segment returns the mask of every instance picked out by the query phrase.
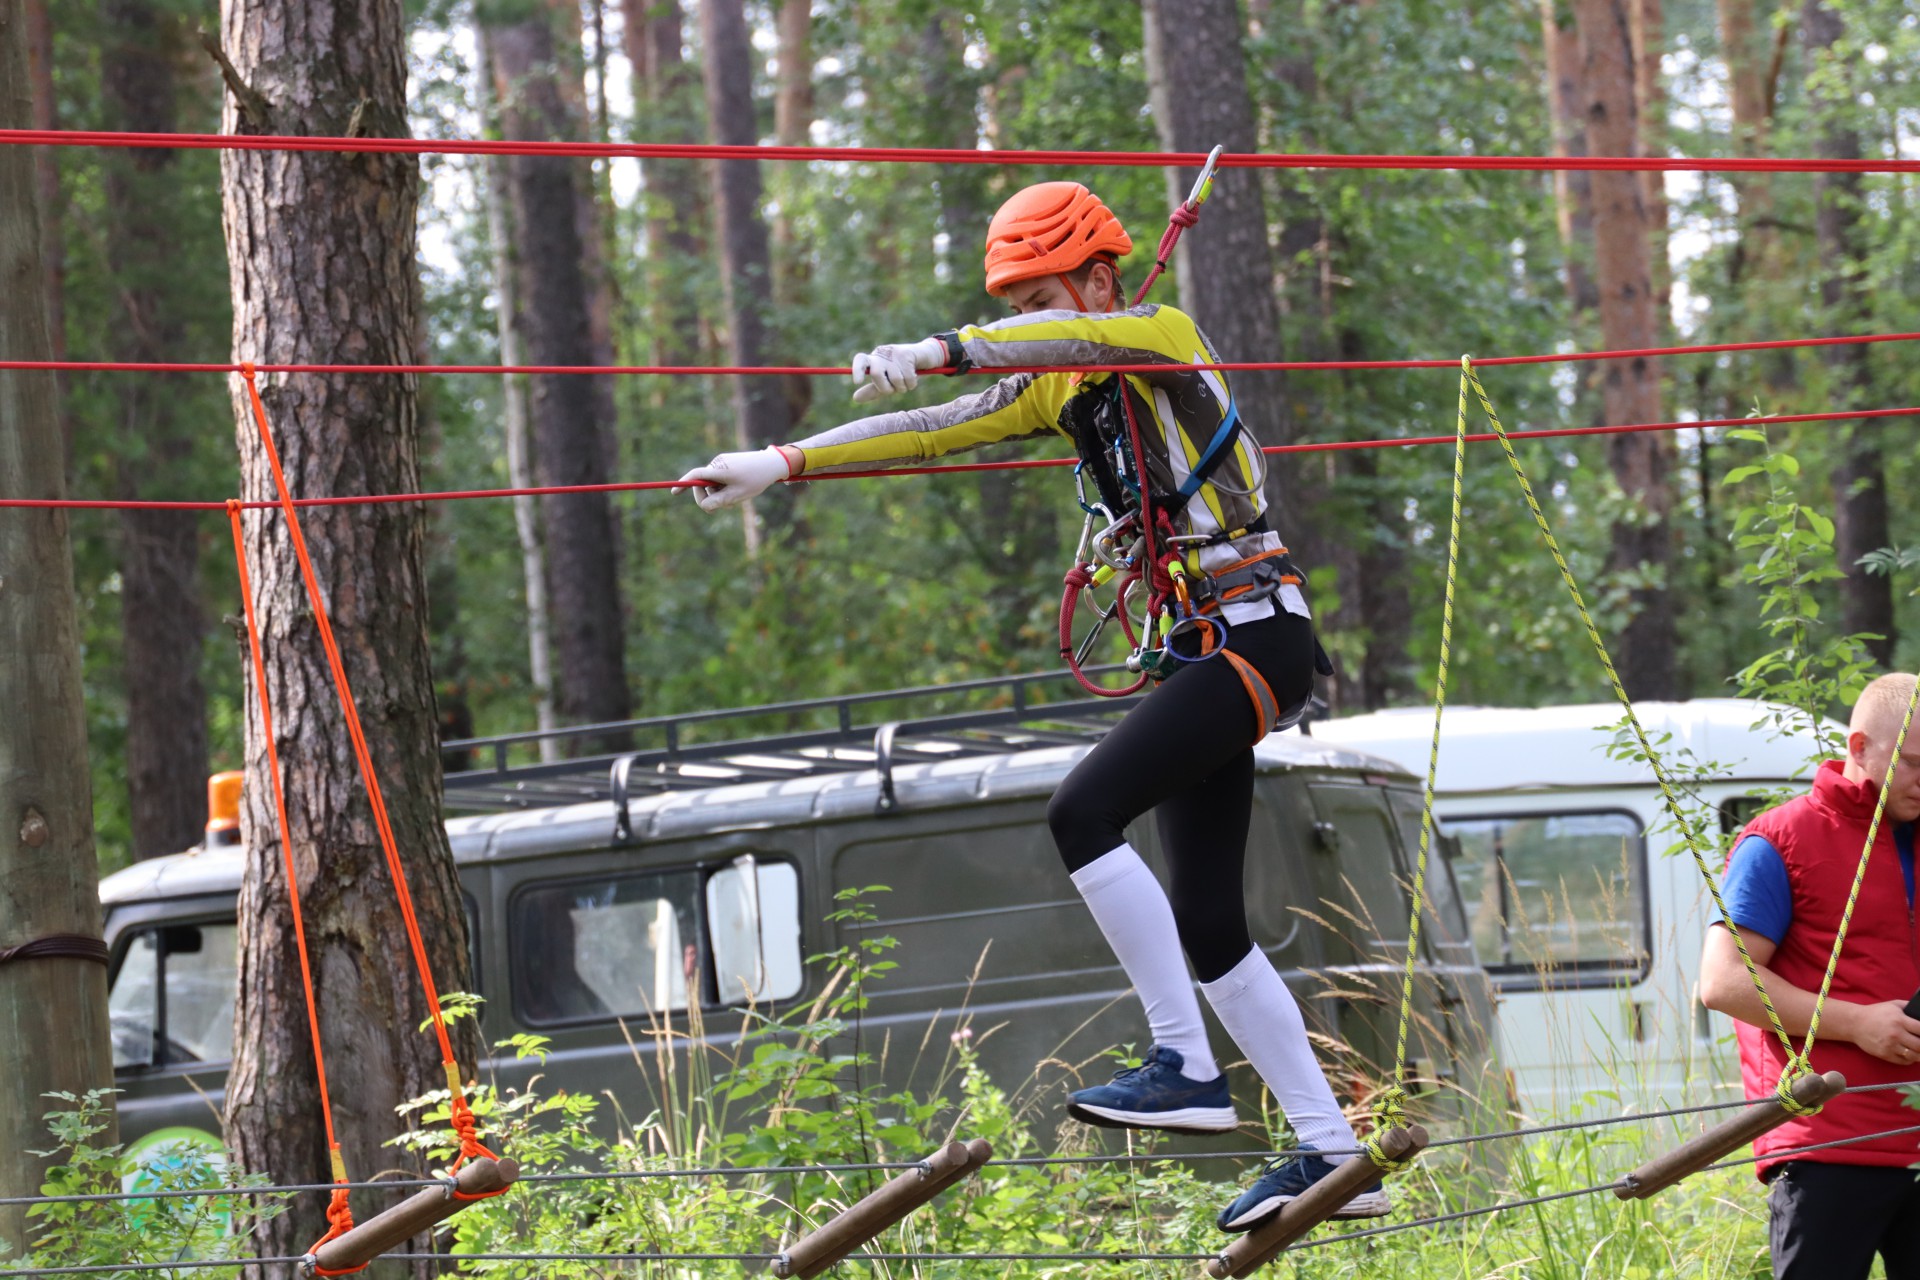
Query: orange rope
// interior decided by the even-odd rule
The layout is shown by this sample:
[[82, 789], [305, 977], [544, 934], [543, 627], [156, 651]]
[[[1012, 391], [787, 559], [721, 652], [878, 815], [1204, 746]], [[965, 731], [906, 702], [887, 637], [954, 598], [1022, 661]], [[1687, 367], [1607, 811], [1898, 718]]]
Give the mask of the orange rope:
[[[240, 367], [252, 410], [340, 701], [359, 769], [368, 797], [442, 1055], [450, 1096], [450, 1122], [460, 1145], [460, 1155], [453, 1167], [456, 1172], [468, 1159], [482, 1156], [498, 1158], [478, 1140], [476, 1120], [466, 1099], [403, 865], [344, 666], [257, 386], [254, 365], [249, 361]], [[486, 1198], [455, 1194], [458, 1199]]]
[[[296, 873], [291, 850], [292, 845], [254, 603], [244, 545], [240, 500], [231, 498], [228, 503], [240, 587], [271, 780], [290, 903], [333, 1179], [337, 1184], [349, 1181], [334, 1126], [309, 956]], [[327, 1212], [329, 1231], [309, 1248], [309, 1254], [354, 1226], [346, 1188], [335, 1188]], [[328, 1271], [315, 1267], [317, 1273], [328, 1276], [348, 1273]]]

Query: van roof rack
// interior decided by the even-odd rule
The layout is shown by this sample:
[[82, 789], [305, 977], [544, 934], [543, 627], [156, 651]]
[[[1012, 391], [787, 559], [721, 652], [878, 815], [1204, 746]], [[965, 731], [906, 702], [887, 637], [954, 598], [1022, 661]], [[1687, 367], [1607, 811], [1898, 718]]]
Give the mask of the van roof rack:
[[[442, 743], [447, 808], [461, 812], [485, 812], [611, 800], [623, 807], [632, 795], [873, 769], [881, 774], [881, 812], [893, 806], [892, 766], [1095, 742], [1143, 695], [1096, 699], [1079, 696], [1066, 671], [1000, 677], [458, 740]], [[1091, 676], [1121, 668], [1088, 669]], [[553, 759], [570, 749], [581, 754]]]

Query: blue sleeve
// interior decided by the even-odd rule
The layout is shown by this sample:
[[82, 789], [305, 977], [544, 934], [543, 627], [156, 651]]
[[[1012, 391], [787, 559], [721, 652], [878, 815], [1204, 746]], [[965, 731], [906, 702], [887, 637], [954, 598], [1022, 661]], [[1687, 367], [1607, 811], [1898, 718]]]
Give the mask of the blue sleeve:
[[1771, 843], [1758, 835], [1748, 835], [1736, 846], [1722, 882], [1722, 891], [1730, 916], [1736, 925], [1762, 935], [1777, 944], [1781, 942], [1792, 920], [1791, 886], [1783, 859]]

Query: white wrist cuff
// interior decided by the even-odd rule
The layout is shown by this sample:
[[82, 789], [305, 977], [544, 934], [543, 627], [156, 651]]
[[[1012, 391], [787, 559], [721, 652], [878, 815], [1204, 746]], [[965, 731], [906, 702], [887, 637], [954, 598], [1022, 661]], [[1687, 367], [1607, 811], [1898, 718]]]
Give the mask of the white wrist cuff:
[[948, 356], [946, 345], [937, 337], [929, 337], [912, 345], [909, 349], [917, 370], [925, 370], [939, 368], [947, 364]]

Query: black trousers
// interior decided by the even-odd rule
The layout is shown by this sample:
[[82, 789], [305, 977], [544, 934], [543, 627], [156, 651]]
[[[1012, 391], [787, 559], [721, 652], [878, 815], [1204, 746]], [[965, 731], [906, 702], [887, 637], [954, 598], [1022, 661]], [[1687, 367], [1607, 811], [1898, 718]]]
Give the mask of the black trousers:
[[1920, 1175], [1908, 1168], [1832, 1164], [1799, 1158], [1780, 1167], [1772, 1177], [1769, 1195], [1770, 1245], [1775, 1280], [1867, 1280], [1876, 1252], [1884, 1261], [1887, 1280], [1920, 1280]]
[[[1076, 871], [1124, 842], [1124, 827], [1152, 808], [1171, 875], [1169, 896], [1183, 947], [1201, 981], [1214, 981], [1240, 962], [1252, 947], [1245, 916], [1243, 871], [1252, 804], [1257, 713], [1236, 672], [1222, 656], [1186, 665], [1165, 680], [1081, 761], [1058, 788], [1047, 811], [1050, 828], [1069, 871]], [[1282, 612], [1273, 617], [1230, 627], [1226, 644], [1266, 678], [1282, 711], [1303, 702], [1313, 691], [1314, 633], [1310, 620]]]

